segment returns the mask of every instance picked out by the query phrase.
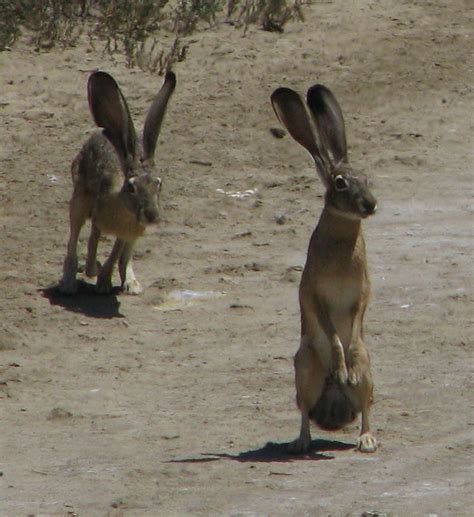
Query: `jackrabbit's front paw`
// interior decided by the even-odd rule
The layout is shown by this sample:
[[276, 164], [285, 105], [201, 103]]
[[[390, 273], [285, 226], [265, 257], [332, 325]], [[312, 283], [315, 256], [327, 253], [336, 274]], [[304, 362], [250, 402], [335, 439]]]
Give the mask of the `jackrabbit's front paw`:
[[348, 371], [346, 366], [345, 363], [341, 363], [337, 368], [335, 368], [332, 374], [333, 378], [335, 379], [337, 383], [342, 384], [346, 384], [348, 381]]
[[375, 438], [371, 433], [368, 432], [361, 435], [358, 440], [358, 445], [357, 447], [360, 452], [369, 453], [375, 452], [377, 448], [377, 442]]
[[362, 379], [362, 373], [359, 368], [355, 365], [351, 366], [349, 366], [348, 371], [348, 384], [353, 387], [357, 386], [361, 383]]
[[143, 289], [140, 283], [135, 279], [134, 279], [130, 281], [126, 281], [123, 285], [123, 291], [128, 294], [134, 295], [138, 295], [142, 293]]

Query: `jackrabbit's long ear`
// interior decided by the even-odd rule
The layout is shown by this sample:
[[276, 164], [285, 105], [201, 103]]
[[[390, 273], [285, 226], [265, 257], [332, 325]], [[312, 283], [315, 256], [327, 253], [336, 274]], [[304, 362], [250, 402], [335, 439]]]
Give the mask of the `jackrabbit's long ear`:
[[90, 75], [88, 83], [88, 99], [91, 112], [96, 123], [99, 127], [104, 128], [104, 134], [108, 138], [115, 148], [121, 160], [125, 175], [127, 176], [133, 171], [137, 156], [137, 152], [136, 133], [134, 127], [126, 101], [116, 81], [108, 73], [101, 71], [96, 71]]
[[155, 152], [156, 146], [162, 123], [166, 110], [168, 102], [176, 86], [176, 76], [171, 70], [165, 75], [165, 80], [160, 90], [156, 96], [149, 110], [145, 121], [143, 133], [143, 158], [146, 160], [153, 159]]
[[317, 128], [321, 144], [328, 154], [330, 153], [334, 165], [340, 162], [347, 162], [347, 146], [344, 119], [341, 109], [334, 95], [327, 87], [317, 84], [308, 89], [307, 96], [307, 103], [313, 115]]
[[280, 121], [287, 129], [295, 141], [302, 145], [311, 155], [315, 162], [318, 171], [325, 184], [327, 181], [328, 170], [327, 166], [329, 162], [328, 158], [323, 147], [318, 143], [316, 134], [310, 116], [302, 99], [296, 92], [288, 88], [277, 88], [271, 96], [271, 101], [275, 112]]

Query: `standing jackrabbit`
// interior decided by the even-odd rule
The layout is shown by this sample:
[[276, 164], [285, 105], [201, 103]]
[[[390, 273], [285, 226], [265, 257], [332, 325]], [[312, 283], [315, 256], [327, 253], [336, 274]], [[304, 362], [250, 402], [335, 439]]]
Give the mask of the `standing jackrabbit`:
[[290, 452], [297, 453], [307, 451], [311, 442], [310, 419], [325, 430], [337, 430], [354, 420], [358, 413], [363, 413], [358, 449], [363, 452], [373, 452], [378, 447], [369, 427], [369, 411], [372, 401], [373, 386], [369, 356], [363, 341], [363, 319], [368, 301], [370, 288], [361, 220], [373, 214], [377, 207], [376, 200], [369, 190], [366, 176], [350, 167], [348, 161], [345, 129], [342, 111], [333, 94], [323, 85], [315, 85], [308, 90], [306, 104], [296, 92], [287, 88], [279, 88], [270, 96], [274, 110], [295, 141], [302, 145], [313, 157], [317, 171], [326, 188], [325, 203], [318, 224], [311, 237], [306, 261], [299, 288], [301, 319], [301, 342], [295, 357], [295, 380], [298, 406], [302, 415], [300, 437], [289, 445]]
[[[110, 75], [102, 71], [96, 71], [91, 74], [88, 81], [88, 101], [95, 123], [104, 130], [93, 134], [85, 143], [73, 162], [71, 170], [74, 188], [70, 204], [70, 234], [63, 269], [63, 275], [59, 288], [63, 293], [72, 294], [77, 291], [77, 242], [82, 227], [88, 218], [92, 219], [85, 273], [90, 277], [98, 275], [96, 289], [100, 293], [109, 293], [112, 288], [112, 274], [117, 260], [123, 289], [130, 294], [139, 294], [142, 289], [134, 274], [132, 266], [132, 254], [134, 243], [144, 232], [147, 225], [157, 223], [159, 218], [158, 198], [161, 187], [161, 179], [154, 175], [154, 157], [157, 140], [168, 101], [176, 85], [175, 75], [171, 71], [167, 74], [163, 85], [151, 104], [145, 121], [140, 150], [135, 130], [126, 101], [118, 85]], [[116, 239], [110, 255], [101, 268], [96, 261], [98, 241], [102, 233], [114, 235]]]

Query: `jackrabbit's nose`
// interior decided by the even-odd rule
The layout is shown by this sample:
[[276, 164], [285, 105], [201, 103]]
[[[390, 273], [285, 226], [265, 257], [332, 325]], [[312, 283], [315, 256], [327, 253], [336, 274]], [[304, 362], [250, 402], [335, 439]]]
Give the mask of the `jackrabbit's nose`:
[[146, 219], [149, 223], [153, 223], [157, 222], [158, 218], [158, 212], [154, 210], [146, 209], [144, 211], [144, 215]]
[[377, 203], [374, 201], [369, 200], [365, 199], [367, 200], [363, 200], [361, 204], [363, 209], [365, 213], [371, 215], [375, 213], [377, 208]]

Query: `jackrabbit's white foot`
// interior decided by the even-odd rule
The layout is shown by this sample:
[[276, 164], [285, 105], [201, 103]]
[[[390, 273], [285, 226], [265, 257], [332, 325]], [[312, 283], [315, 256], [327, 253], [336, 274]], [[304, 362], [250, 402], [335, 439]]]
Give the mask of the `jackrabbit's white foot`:
[[377, 442], [374, 436], [370, 433], [365, 433], [359, 436], [357, 448], [360, 452], [371, 453], [376, 451], [377, 447]]
[[124, 293], [132, 295], [138, 295], [142, 293], [143, 289], [141, 285], [136, 279], [133, 279], [129, 281], [127, 280], [123, 285], [123, 289]]

